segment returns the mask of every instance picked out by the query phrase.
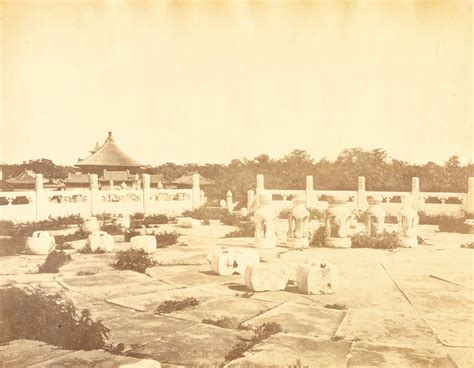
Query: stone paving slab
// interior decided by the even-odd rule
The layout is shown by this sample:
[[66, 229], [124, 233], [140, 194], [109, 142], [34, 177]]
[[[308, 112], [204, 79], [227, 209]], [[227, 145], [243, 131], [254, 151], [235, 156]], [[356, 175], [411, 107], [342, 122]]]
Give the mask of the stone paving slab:
[[135, 310], [111, 303], [104, 301], [97, 300], [76, 292], [70, 291], [66, 293], [67, 297], [72, 300], [77, 309], [82, 310], [86, 309], [90, 311], [93, 319], [96, 320], [106, 321], [111, 319], [123, 317], [134, 316], [136, 312]]
[[43, 263], [46, 257], [41, 255], [20, 255], [18, 256], [12, 256], [0, 257], [0, 275], [4, 275], [27, 274], [25, 273], [32, 274], [37, 273], [39, 265]]
[[225, 357], [235, 344], [239, 343], [243, 339], [249, 338], [250, 333], [245, 331], [239, 331], [224, 329], [209, 325], [198, 324], [186, 329], [179, 331], [174, 334], [165, 336], [157, 340], [132, 350], [131, 353], [147, 354], [152, 358], [163, 363], [178, 364], [188, 366], [215, 367], [225, 363]]
[[404, 346], [425, 345], [431, 346], [438, 342], [432, 332], [420, 316], [414, 311], [410, 312], [406, 311], [370, 311], [369, 313], [365, 310], [349, 310], [346, 315], [337, 332], [336, 337], [347, 340], [359, 340], [372, 343], [400, 345]]
[[111, 320], [104, 323], [110, 330], [108, 341], [115, 344], [122, 343], [126, 346], [126, 350], [176, 332], [183, 329], [191, 326], [195, 324], [194, 322], [177, 319], [164, 316], [147, 313], [138, 313], [129, 317], [125, 317]]
[[71, 351], [62, 349], [39, 341], [27, 340], [16, 340], [0, 346], [0, 366], [3, 368], [13, 368], [26, 367], [50, 359], [62, 356], [71, 353]]
[[428, 347], [404, 347], [377, 345], [364, 342], [355, 342], [352, 349], [350, 358], [347, 366], [348, 368], [357, 367], [411, 367], [456, 368], [456, 365], [441, 345], [435, 345]]
[[104, 368], [116, 368], [123, 364], [127, 364], [134, 363], [141, 359], [119, 355], [115, 355], [99, 350], [93, 350], [91, 351], [76, 351], [63, 356], [39, 363], [31, 366], [31, 368], [62, 368], [66, 367], [83, 368], [93, 368], [97, 367]]
[[406, 292], [410, 300], [417, 310], [421, 312], [432, 313], [440, 312], [443, 313], [449, 311], [449, 314], [472, 314], [474, 305], [473, 301], [469, 298], [472, 298], [472, 292], [462, 290], [457, 291], [429, 290], [423, 289], [425, 290], [410, 290]]
[[233, 318], [232, 328], [237, 328], [239, 324], [264, 313], [273, 308], [277, 307], [280, 304], [271, 302], [239, 297], [224, 297], [210, 300], [190, 309], [171, 313], [169, 316], [173, 316], [179, 318], [201, 322], [205, 319], [210, 319], [215, 320], [224, 317]]
[[453, 348], [450, 347], [446, 348], [449, 354], [452, 359], [457, 365], [460, 368], [470, 368], [474, 367], [474, 348]]
[[[309, 295], [300, 294], [295, 287], [288, 286], [286, 289], [281, 291], [253, 292], [250, 298], [255, 299], [273, 301], [271, 302], [283, 303], [287, 302], [291, 303], [309, 305], [314, 305], [318, 304], [311, 299]], [[245, 285], [239, 285], [241, 290], [247, 291]]]
[[110, 299], [107, 301], [120, 305], [142, 311], [153, 311], [161, 303], [168, 300], [180, 300], [191, 297], [198, 299], [201, 303], [215, 297], [215, 294], [194, 288], [178, 288], [176, 289], [166, 290], [158, 292], [137, 295]]
[[413, 307], [398, 289], [392, 285], [385, 290], [354, 288], [338, 288], [335, 294], [323, 295], [307, 295], [307, 298], [312, 300], [314, 305], [321, 307], [328, 305], [340, 304], [345, 306], [345, 309], [351, 310], [358, 309], [376, 310], [380, 311], [405, 310], [412, 310]]
[[198, 266], [185, 266], [163, 267], [155, 267], [149, 270], [150, 275], [153, 277], [168, 283], [179, 286], [195, 286], [210, 283], [241, 280], [242, 276], [237, 275], [225, 276], [220, 276], [212, 273], [209, 266], [206, 261], [206, 265]]
[[229, 367], [320, 367], [322, 368], [345, 367], [351, 344], [350, 342], [335, 342], [325, 339], [313, 339], [279, 333], [270, 337], [245, 354], [243, 358], [236, 359], [227, 365]]
[[156, 280], [154, 281], [149, 281], [146, 283], [125, 283], [114, 285], [109, 285], [103, 286], [99, 285], [93, 286], [83, 286], [70, 288], [73, 290], [91, 297], [97, 299], [105, 300], [109, 299], [144, 294], [154, 292], [159, 292], [175, 288], [176, 287]]
[[444, 313], [422, 313], [423, 317], [434, 331], [444, 345], [456, 347], [469, 347], [474, 348], [474, 315], [470, 313], [459, 314], [455, 313], [450, 313], [451, 311], [445, 309]]
[[71, 287], [82, 286], [94, 286], [99, 285], [103, 286], [112, 285], [119, 285], [123, 283], [133, 283], [148, 282], [150, 281], [150, 277], [144, 274], [127, 270], [122, 271], [102, 271], [97, 274], [92, 275], [76, 276], [63, 276], [58, 278], [66, 284]]
[[271, 310], [248, 321], [247, 324], [254, 326], [267, 322], [276, 322], [280, 324], [284, 332], [313, 337], [317, 337], [326, 336], [327, 338], [334, 336], [346, 313], [345, 311], [327, 309], [295, 304], [285, 303]]

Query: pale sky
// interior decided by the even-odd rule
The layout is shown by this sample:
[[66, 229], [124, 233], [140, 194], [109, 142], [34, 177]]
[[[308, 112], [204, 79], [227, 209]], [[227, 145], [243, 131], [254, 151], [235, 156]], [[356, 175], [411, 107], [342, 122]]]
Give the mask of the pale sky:
[[102, 143], [110, 129], [121, 149], [143, 164], [182, 163], [227, 163], [234, 158], [252, 158], [263, 153], [278, 158], [295, 149], [305, 149], [317, 159], [324, 157], [334, 159], [343, 148], [360, 147], [367, 149], [382, 147], [393, 157], [411, 162], [444, 162], [450, 155], [459, 155], [464, 163], [472, 159], [473, 147], [472, 5], [470, 1], [355, 1], [351, 2], [295, 1], [222, 1], [218, 2], [150, 1], [59, 1], [25, 2], [0, 0], [2, 42], [1, 55], [0, 161], [19, 163], [27, 159], [48, 158], [60, 164], [74, 165], [98, 141]]

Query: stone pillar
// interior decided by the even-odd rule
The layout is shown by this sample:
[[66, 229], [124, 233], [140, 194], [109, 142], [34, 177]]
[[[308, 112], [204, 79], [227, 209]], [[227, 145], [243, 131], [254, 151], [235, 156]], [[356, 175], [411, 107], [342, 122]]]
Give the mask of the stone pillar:
[[265, 189], [264, 186], [264, 177], [262, 174], [258, 174], [257, 177], [257, 182], [255, 194], [255, 208], [258, 208], [260, 204], [260, 197], [263, 193]]
[[359, 176], [358, 179], [357, 201], [356, 205], [357, 209], [358, 210], [362, 211], [367, 209], [368, 208], [368, 204], [366, 196], [365, 185], [365, 177], [363, 176]]
[[199, 173], [198, 175], [197, 173], [193, 175], [192, 184], [192, 208], [195, 209], [199, 208], [200, 206], [201, 193], [200, 188], [200, 180]]
[[91, 193], [90, 198], [91, 216], [95, 216], [101, 212], [101, 199], [99, 191], [98, 175], [96, 174], [91, 174], [90, 177], [90, 189]]
[[36, 202], [36, 217], [40, 219], [43, 218], [47, 217], [47, 212], [46, 214], [47, 208], [46, 209], [47, 204], [47, 198], [44, 191], [43, 182], [43, 175], [41, 174], [36, 174], [35, 182]]
[[232, 192], [229, 190], [226, 195], [226, 206], [229, 212], [233, 210], [233, 203]]
[[151, 192], [150, 181], [150, 175], [148, 174], [142, 174], [142, 181], [143, 189], [142, 187], [143, 195], [143, 213], [147, 215], [150, 211], [150, 200], [151, 200], [150, 196]]
[[412, 177], [412, 186], [411, 193], [413, 204], [413, 209], [418, 210], [419, 210], [420, 204], [420, 189], [419, 178], [417, 177]]
[[313, 181], [313, 176], [306, 176], [306, 186], [305, 190], [306, 198], [306, 207], [309, 208], [311, 203], [313, 202], [314, 193], [313, 190], [314, 186]]
[[293, 207], [290, 211], [288, 218], [288, 224], [287, 245], [289, 248], [298, 249], [309, 248], [309, 243], [307, 227], [309, 222], [310, 214], [306, 207], [307, 197], [305, 198], [300, 195], [297, 198], [293, 200]]
[[248, 190], [247, 193], [247, 209], [250, 214], [253, 210], [255, 202], [255, 192], [252, 190]]
[[474, 214], [474, 177], [469, 177], [468, 181], [468, 185], [467, 200], [465, 206], [465, 212], [469, 214]]
[[413, 204], [413, 197], [410, 195], [403, 199], [403, 204], [402, 209], [398, 217], [398, 221], [401, 233], [400, 240], [400, 245], [403, 247], [415, 247], [418, 245], [417, 228], [418, 223], [419, 219], [417, 212], [412, 208]]

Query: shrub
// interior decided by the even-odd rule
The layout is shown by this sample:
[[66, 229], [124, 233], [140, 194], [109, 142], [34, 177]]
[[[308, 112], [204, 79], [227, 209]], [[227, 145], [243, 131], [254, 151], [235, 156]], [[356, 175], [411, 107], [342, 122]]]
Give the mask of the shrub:
[[39, 266], [38, 273], [59, 273], [59, 268], [71, 260], [71, 255], [66, 254], [63, 250], [54, 250], [48, 254], [44, 263]]
[[470, 242], [472, 243], [466, 243], [461, 245], [462, 248], [474, 249], [474, 242]]
[[281, 325], [275, 322], [266, 322], [253, 328], [253, 336], [249, 340], [241, 342], [233, 346], [232, 350], [227, 354], [225, 358], [227, 362], [243, 357], [245, 352], [249, 351], [251, 349], [257, 344], [269, 338], [269, 337], [282, 331]]
[[382, 234], [376, 234], [371, 236], [364, 234], [358, 234], [354, 235], [351, 239], [352, 243], [351, 248], [365, 248], [388, 249], [392, 249], [400, 247], [400, 240], [397, 233], [393, 232], [391, 233], [385, 232]]
[[422, 224], [434, 225], [438, 225], [440, 232], [446, 232], [469, 233], [469, 226], [463, 222], [469, 217], [465, 215], [462, 217], [455, 217], [443, 214], [439, 215], [428, 215], [421, 211], [419, 213], [419, 223]]
[[0, 238], [0, 256], [11, 256], [16, 254], [20, 254], [25, 248], [25, 239], [10, 237], [6, 238]]
[[146, 216], [143, 220], [143, 224], [146, 226], [150, 225], [151, 224], [167, 224], [175, 220], [173, 219], [175, 218], [169, 218], [168, 216], [161, 214], [157, 215], [150, 215]]
[[225, 208], [219, 207], [210, 207], [204, 206], [197, 209], [190, 211], [184, 211], [182, 214], [183, 217], [190, 217], [194, 219], [204, 220], [206, 219], [219, 220], [229, 211]]
[[145, 273], [148, 267], [152, 267], [157, 263], [142, 249], [135, 250], [129, 249], [131, 250], [121, 251], [116, 254], [116, 260], [113, 267], [119, 270], [131, 270], [136, 272]]
[[59, 244], [56, 244], [55, 249], [58, 250], [68, 250], [73, 249], [73, 247], [71, 243], [63, 243]]
[[326, 229], [325, 225], [321, 225], [314, 233], [311, 238], [309, 246], [312, 247], [323, 247], [325, 243], [325, 235]]
[[[55, 237], [55, 241], [57, 245], [61, 245], [67, 242], [79, 240], [88, 239], [87, 238], [89, 234], [81, 229], [80, 229], [75, 232], [71, 234], [61, 235], [56, 235]], [[64, 248], [67, 249], [71, 249], [69, 248]]]
[[321, 220], [324, 219], [324, 212], [314, 208], [309, 208], [311, 209], [308, 209], [310, 213], [310, 220], [313, 219]]
[[105, 224], [101, 226], [101, 231], [104, 231], [111, 235], [120, 235], [124, 234], [124, 232], [123, 227], [117, 224]]
[[246, 237], [254, 237], [255, 235], [255, 224], [252, 222], [244, 222], [240, 223], [236, 230], [232, 231], [228, 233], [223, 237], [227, 238]]
[[0, 331], [0, 343], [5, 343], [9, 341], [18, 339], [39, 340], [65, 349], [80, 350], [93, 350], [103, 348], [109, 331], [100, 321], [93, 321], [89, 312], [85, 310], [79, 313], [73, 304], [62, 299], [60, 295], [46, 295], [42, 290], [21, 289], [14, 287], [0, 289], [0, 319], [2, 327]]
[[81, 276], [94, 275], [98, 272], [94, 271], [78, 271], [76, 274], [76, 276]]
[[176, 244], [180, 235], [177, 231], [169, 232], [165, 231], [154, 235], [156, 239], [157, 245], [157, 247], [164, 247]]
[[143, 220], [145, 218], [145, 214], [143, 213], [138, 212], [136, 213], [131, 215], [130, 218], [132, 220]]
[[14, 233], [13, 232], [15, 226], [13, 222], [11, 221], [6, 221], [2, 220], [1, 222], [0, 220], [0, 236], [10, 236]]
[[141, 235], [142, 234], [138, 231], [136, 230], [126, 230], [124, 234], [124, 241], [126, 242], [130, 242], [130, 240], [132, 237]]
[[345, 305], [346, 304], [342, 304], [337, 303], [333, 304], [327, 304], [323, 307], [329, 309], [343, 310], [347, 310], [347, 309]]
[[155, 314], [159, 314], [170, 313], [186, 309], [191, 308], [200, 304], [199, 300], [193, 297], [189, 297], [182, 300], [169, 300], [165, 301], [158, 305], [155, 310]]
[[105, 253], [105, 250], [100, 248], [101, 247], [94, 249], [96, 250], [92, 251], [90, 244], [86, 243], [79, 251], [79, 253], [84, 254], [92, 254], [90, 253], [100, 254]]
[[223, 328], [231, 329], [236, 327], [239, 324], [237, 319], [233, 317], [221, 317], [215, 320], [209, 319], [204, 319], [203, 318], [202, 323], [212, 325]]

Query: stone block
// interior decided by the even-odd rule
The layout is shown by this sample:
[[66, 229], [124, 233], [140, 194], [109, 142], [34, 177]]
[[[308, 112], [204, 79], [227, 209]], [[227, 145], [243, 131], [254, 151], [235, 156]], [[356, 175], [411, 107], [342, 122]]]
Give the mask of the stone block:
[[286, 244], [288, 248], [295, 249], [304, 249], [309, 248], [309, 239], [307, 238], [289, 238]]
[[200, 226], [201, 225], [201, 221], [196, 219], [193, 219], [189, 217], [178, 218], [178, 226], [181, 226], [187, 228], [196, 228]]
[[86, 232], [91, 233], [95, 232], [100, 231], [100, 224], [97, 219], [98, 218], [93, 217], [89, 217], [91, 218], [86, 219], [83, 224], [82, 226], [82, 230]]
[[156, 239], [154, 236], [150, 235], [138, 235], [140, 236], [135, 236], [130, 239], [130, 248], [135, 250], [142, 249], [147, 253], [152, 253], [156, 250], [157, 246]]
[[351, 239], [347, 237], [348, 238], [330, 237], [326, 237], [325, 240], [325, 245], [326, 247], [335, 248], [350, 248], [351, 246]]
[[50, 235], [48, 231], [35, 231], [32, 236], [27, 238], [25, 244], [28, 251], [33, 254], [42, 255], [48, 254], [52, 249], [55, 245], [55, 241], [54, 237]]
[[330, 263], [319, 261], [312, 261], [307, 264], [298, 265], [296, 272], [296, 281], [298, 290], [304, 294], [334, 294], [338, 284], [338, 271], [336, 266]]
[[103, 231], [98, 231], [89, 235], [85, 245], [89, 246], [92, 252], [96, 252], [99, 248], [100, 249], [106, 252], [112, 252], [114, 245], [114, 241], [113, 236]]
[[212, 272], [219, 275], [231, 275], [235, 273], [243, 275], [247, 267], [257, 265], [261, 262], [257, 251], [251, 249], [247, 250], [233, 250], [223, 250], [222, 252], [213, 254], [208, 257], [208, 261], [210, 264]]
[[277, 262], [269, 264], [261, 264], [254, 266], [247, 266], [245, 273], [245, 285], [252, 291], [276, 291], [285, 289], [289, 279], [289, 269], [284, 263]]
[[405, 237], [401, 236], [400, 239], [400, 246], [402, 247], [409, 248], [413, 248], [418, 246], [418, 240], [417, 236], [411, 237]]
[[276, 248], [276, 239], [274, 238], [255, 238], [255, 247], [258, 248], [265, 249]]
[[149, 359], [143, 359], [133, 363], [120, 365], [119, 368], [161, 368], [161, 364], [157, 361]]

